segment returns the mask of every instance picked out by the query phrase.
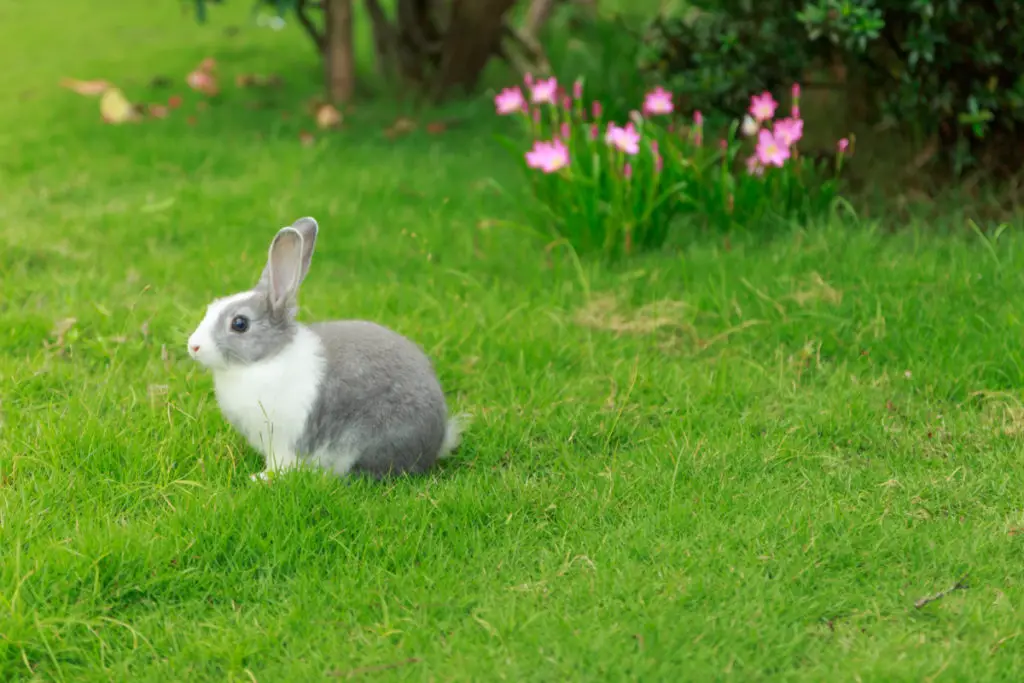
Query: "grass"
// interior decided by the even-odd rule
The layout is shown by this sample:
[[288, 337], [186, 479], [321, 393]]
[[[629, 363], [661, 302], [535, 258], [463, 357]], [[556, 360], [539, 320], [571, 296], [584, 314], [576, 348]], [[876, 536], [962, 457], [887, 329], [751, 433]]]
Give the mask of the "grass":
[[[641, 680], [646, 681], [1019, 680], [1024, 672], [1021, 441], [1023, 424], [1021, 335], [1024, 250], [1015, 225], [998, 238], [936, 234], [914, 223], [892, 237], [853, 221], [788, 232], [771, 239], [701, 240], [609, 270], [585, 261], [577, 271], [563, 253], [491, 224], [513, 208], [485, 179], [513, 187], [515, 172], [482, 123], [387, 141], [383, 108], [359, 108], [347, 128], [304, 148], [302, 102], [319, 77], [301, 36], [250, 29], [226, 38], [222, 26], [245, 18], [246, 2], [214, 9], [210, 25], [197, 29], [172, 1], [129, 10], [69, 0], [58, 23], [39, 2], [0, 5], [1, 90], [9, 95], [0, 115], [0, 672], [1, 680]], [[454, 408], [477, 416], [460, 454], [426, 478], [378, 484], [299, 474], [264, 487], [248, 480], [262, 464], [218, 415], [210, 380], [185, 354], [185, 339], [212, 297], [252, 285], [275, 229], [306, 213], [322, 220], [320, 247], [302, 294], [303, 319], [365, 316], [421, 342], [435, 362]], [[189, 126], [182, 115], [134, 126], [103, 126], [95, 102], [56, 88], [59, 76], [112, 78], [135, 96], [167, 97], [145, 84], [157, 72], [179, 77], [209, 53], [229, 72], [278, 70], [289, 82], [277, 96], [234, 89]], [[967, 585], [917, 609], [914, 602], [960, 582]], [[484, 100], [456, 108], [471, 115], [490, 109]]]

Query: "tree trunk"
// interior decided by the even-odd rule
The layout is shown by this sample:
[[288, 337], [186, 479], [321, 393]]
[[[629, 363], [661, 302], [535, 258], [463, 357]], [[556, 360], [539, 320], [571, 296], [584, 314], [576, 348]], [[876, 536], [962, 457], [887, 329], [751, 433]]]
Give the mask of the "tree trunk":
[[450, 22], [445, 33], [440, 68], [435, 78], [431, 94], [433, 100], [440, 101], [451, 89], [458, 87], [468, 91], [474, 88], [490, 57], [500, 51], [505, 29], [505, 16], [517, 0], [453, 0]]
[[355, 66], [353, 46], [353, 21], [352, 0], [323, 0], [325, 24], [324, 31], [324, 61], [326, 88], [330, 100], [337, 105], [349, 102], [353, 96], [355, 84]]
[[378, 73], [387, 80], [392, 80], [397, 69], [397, 60], [396, 53], [397, 49], [395, 33], [393, 28], [378, 0], [365, 0], [365, 7], [371, 19], [376, 61]]

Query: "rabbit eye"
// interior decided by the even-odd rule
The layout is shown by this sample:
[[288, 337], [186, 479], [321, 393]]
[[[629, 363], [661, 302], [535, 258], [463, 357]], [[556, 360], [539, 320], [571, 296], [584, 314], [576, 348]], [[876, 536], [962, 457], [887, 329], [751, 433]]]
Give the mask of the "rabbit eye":
[[247, 331], [249, 327], [249, 320], [246, 316], [238, 315], [233, 318], [231, 322], [231, 329], [236, 332], [243, 333]]

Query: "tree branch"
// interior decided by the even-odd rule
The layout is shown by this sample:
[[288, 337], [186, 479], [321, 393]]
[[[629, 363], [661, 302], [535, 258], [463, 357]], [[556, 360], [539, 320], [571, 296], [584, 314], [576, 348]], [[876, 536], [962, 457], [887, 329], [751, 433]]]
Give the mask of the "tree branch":
[[299, 22], [303, 27], [316, 46], [319, 52], [323, 53], [325, 45], [325, 37], [323, 33], [319, 32], [308, 15], [306, 11], [310, 6], [322, 8], [321, 2], [308, 2], [308, 0], [297, 0], [295, 11]]
[[373, 38], [379, 73], [387, 78], [393, 77], [397, 64], [397, 55], [396, 31], [384, 12], [378, 0], [365, 0], [366, 9], [371, 18]]

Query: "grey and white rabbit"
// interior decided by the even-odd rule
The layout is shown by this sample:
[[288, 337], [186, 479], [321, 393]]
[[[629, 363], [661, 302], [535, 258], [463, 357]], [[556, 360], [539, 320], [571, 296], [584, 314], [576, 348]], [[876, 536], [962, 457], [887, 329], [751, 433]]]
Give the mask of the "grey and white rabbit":
[[419, 346], [395, 332], [372, 322], [356, 320], [332, 321], [305, 325], [296, 321], [297, 291], [308, 272], [318, 232], [318, 223], [308, 216], [279, 231], [272, 241], [267, 265], [254, 289], [214, 300], [188, 342], [189, 354], [213, 373], [217, 401], [225, 418], [266, 458], [261, 479], [307, 462], [342, 475], [357, 471], [379, 477], [387, 474], [422, 473], [458, 446], [462, 427], [459, 417], [449, 418], [445, 398], [431, 363]]

